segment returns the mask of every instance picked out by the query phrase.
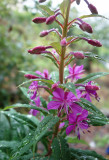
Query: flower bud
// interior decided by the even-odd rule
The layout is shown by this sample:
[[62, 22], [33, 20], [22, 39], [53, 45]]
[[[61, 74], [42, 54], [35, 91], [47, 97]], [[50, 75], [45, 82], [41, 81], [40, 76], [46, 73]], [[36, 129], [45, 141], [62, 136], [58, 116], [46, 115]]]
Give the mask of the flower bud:
[[40, 37], [44, 37], [44, 36], [48, 35], [49, 32], [45, 30], [45, 31], [40, 32]]
[[101, 47], [102, 45], [99, 41], [95, 40], [92, 40], [91, 39], [87, 40], [88, 43], [92, 45], [97, 47]]
[[38, 23], [37, 24], [46, 22], [46, 17], [37, 17], [32, 20], [34, 23]]
[[56, 84], [55, 82], [52, 86], [52, 88], [53, 90], [57, 88], [58, 86], [57, 82]]
[[56, 19], [56, 15], [53, 15], [51, 16], [46, 19], [46, 23], [47, 25], [52, 24], [55, 20]]
[[88, 8], [89, 8], [92, 14], [98, 14], [98, 12], [95, 6], [91, 4], [88, 4]]
[[61, 46], [66, 46], [67, 44], [66, 38], [63, 38], [60, 43]]
[[38, 77], [34, 75], [29, 74], [25, 74], [24, 77], [26, 77], [28, 79], [37, 79]]
[[93, 31], [91, 25], [87, 24], [89, 23], [84, 22], [83, 23], [79, 25], [82, 30], [88, 32], [88, 33], [92, 33]]
[[87, 90], [99, 90], [100, 88], [98, 86], [94, 85], [86, 85], [85, 88]]
[[42, 3], [46, 1], [47, 0], [39, 0], [39, 3]]
[[71, 53], [73, 54], [75, 58], [80, 59], [84, 59], [85, 57], [83, 53], [81, 52], [75, 52]]
[[81, 0], [76, 0], [76, 2], [79, 6]]
[[40, 53], [46, 50], [46, 47], [44, 46], [39, 46], [37, 47], [36, 47], [30, 50], [28, 50], [28, 53], [33, 54], [42, 54]]

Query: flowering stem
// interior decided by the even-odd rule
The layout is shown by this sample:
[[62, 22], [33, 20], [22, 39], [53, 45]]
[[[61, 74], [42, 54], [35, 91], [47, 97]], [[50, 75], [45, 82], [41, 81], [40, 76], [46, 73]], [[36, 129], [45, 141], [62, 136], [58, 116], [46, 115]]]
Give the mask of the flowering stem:
[[[63, 83], [64, 71], [64, 59], [66, 50], [66, 46], [62, 46], [61, 53], [60, 65], [59, 70], [59, 78], [61, 85]], [[62, 31], [62, 39], [68, 36], [67, 35], [68, 27], [67, 29], [68, 25], [67, 27], [69, 17], [70, 5], [70, 3], [71, 5], [70, 0], [69, 1], [69, 2], [67, 10], [66, 17], [64, 23], [64, 25]]]

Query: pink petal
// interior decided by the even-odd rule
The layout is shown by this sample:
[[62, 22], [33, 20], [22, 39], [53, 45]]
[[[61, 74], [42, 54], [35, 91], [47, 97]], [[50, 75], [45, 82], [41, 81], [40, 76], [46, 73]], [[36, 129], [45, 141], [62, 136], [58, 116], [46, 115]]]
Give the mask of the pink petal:
[[88, 129], [88, 127], [89, 127], [87, 122], [82, 122], [78, 124], [81, 129]]
[[54, 92], [53, 90], [53, 95], [55, 99], [62, 99], [60, 100], [64, 99], [64, 90], [60, 88], [56, 88]]
[[58, 101], [50, 101], [47, 106], [47, 108], [48, 110], [53, 109], [58, 109], [62, 103]]
[[66, 134], [69, 135], [72, 130], [75, 130], [75, 126], [73, 125], [71, 125], [67, 127], [66, 130]]

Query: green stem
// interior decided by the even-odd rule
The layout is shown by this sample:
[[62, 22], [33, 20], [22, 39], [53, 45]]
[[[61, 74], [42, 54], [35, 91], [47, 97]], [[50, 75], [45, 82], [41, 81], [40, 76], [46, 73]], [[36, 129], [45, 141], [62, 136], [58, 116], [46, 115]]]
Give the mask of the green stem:
[[[61, 56], [59, 70], [59, 78], [61, 85], [63, 83], [64, 75], [64, 61], [66, 49], [66, 46], [63, 46], [61, 50]], [[68, 25], [69, 14], [70, 8], [70, 0], [69, 1], [69, 2], [67, 10], [66, 17], [64, 23], [64, 25], [62, 31], [62, 39], [65, 37], [67, 37]]]
[[[63, 83], [64, 75], [64, 63], [66, 48], [66, 46], [64, 46], [63, 48], [62, 46], [61, 52], [61, 56], [59, 70], [59, 78], [61, 85]], [[64, 25], [62, 31], [62, 39], [65, 37], [67, 37], [68, 26], [68, 22], [70, 9], [70, 3], [71, 5], [70, 0], [69, 1], [69, 2], [67, 10], [66, 17], [64, 23]], [[60, 120], [55, 126], [54, 138], [55, 137], [56, 137], [58, 133], [60, 122]]]

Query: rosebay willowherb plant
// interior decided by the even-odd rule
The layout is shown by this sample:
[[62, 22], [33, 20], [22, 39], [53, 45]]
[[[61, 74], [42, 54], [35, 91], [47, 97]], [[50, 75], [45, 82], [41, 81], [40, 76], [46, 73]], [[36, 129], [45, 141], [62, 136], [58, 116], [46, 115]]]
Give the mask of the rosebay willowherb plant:
[[[30, 101], [29, 104], [18, 104], [5, 108], [6, 109], [20, 107], [25, 107], [31, 109], [28, 117], [21, 119], [26, 122], [33, 127], [32, 128], [29, 134], [14, 148], [11, 159], [25, 159], [46, 160], [105, 160], [105, 158], [93, 151], [70, 148], [67, 143], [70, 139], [75, 140], [79, 143], [81, 137], [80, 135], [84, 133], [86, 134], [90, 134], [90, 126], [102, 126], [109, 123], [108, 118], [97, 108], [91, 103], [92, 99], [96, 99], [100, 103], [99, 101], [100, 99], [97, 92], [100, 88], [97, 84], [92, 81], [97, 78], [109, 74], [105, 72], [91, 73], [86, 76], [84, 75], [85, 71], [83, 65], [79, 66], [71, 63], [76, 59], [83, 59], [91, 57], [95, 58], [96, 56], [89, 52], [75, 51], [69, 52], [68, 48], [70, 44], [77, 43], [81, 40], [81, 43], [89, 43], [86, 45], [93, 45], [91, 46], [101, 47], [102, 45], [99, 41], [91, 38], [83, 37], [80, 35], [77, 36], [73, 35], [67, 36], [67, 34], [72, 27], [74, 25], [80, 28], [84, 32], [93, 33], [93, 30], [90, 24], [86, 23], [84, 20], [85, 18], [96, 17], [104, 17], [98, 14], [96, 7], [91, 4], [86, 0], [84, 0], [88, 6], [89, 10], [91, 14], [78, 17], [69, 21], [69, 15], [71, 6], [76, 2], [79, 6], [81, 0], [63, 0], [60, 6], [57, 10], [53, 11], [45, 5], [40, 5], [41, 10], [46, 13], [46, 17], [37, 17], [33, 19], [33, 22], [37, 24], [41, 23], [45, 23], [45, 25], [49, 25], [55, 22], [60, 26], [61, 32], [54, 28], [49, 30], [45, 30], [40, 33], [40, 37], [49, 36], [51, 32], [55, 32], [59, 38], [59, 41], [50, 43], [48, 46], [37, 46], [33, 48], [28, 50], [28, 53], [38, 56], [40, 55], [51, 59], [54, 64], [58, 68], [58, 72], [53, 72], [50, 75], [46, 69], [44, 69], [42, 74], [40, 71], [32, 72], [24, 72], [24, 77], [30, 80], [23, 83], [23, 85], [30, 82], [29, 90], [22, 86], [21, 89]], [[49, 93], [49, 97], [46, 99], [39, 94], [42, 89]], [[39, 154], [38, 149], [38, 142], [42, 143], [44, 148], [41, 154]], [[39, 0], [40, 3], [47, 1], [45, 0]], [[30, 120], [29, 118], [33, 115], [34, 119]], [[19, 119], [23, 118], [20, 115]], [[60, 16], [62, 17], [60, 22]], [[100, 57], [97, 56], [99, 60]]]

